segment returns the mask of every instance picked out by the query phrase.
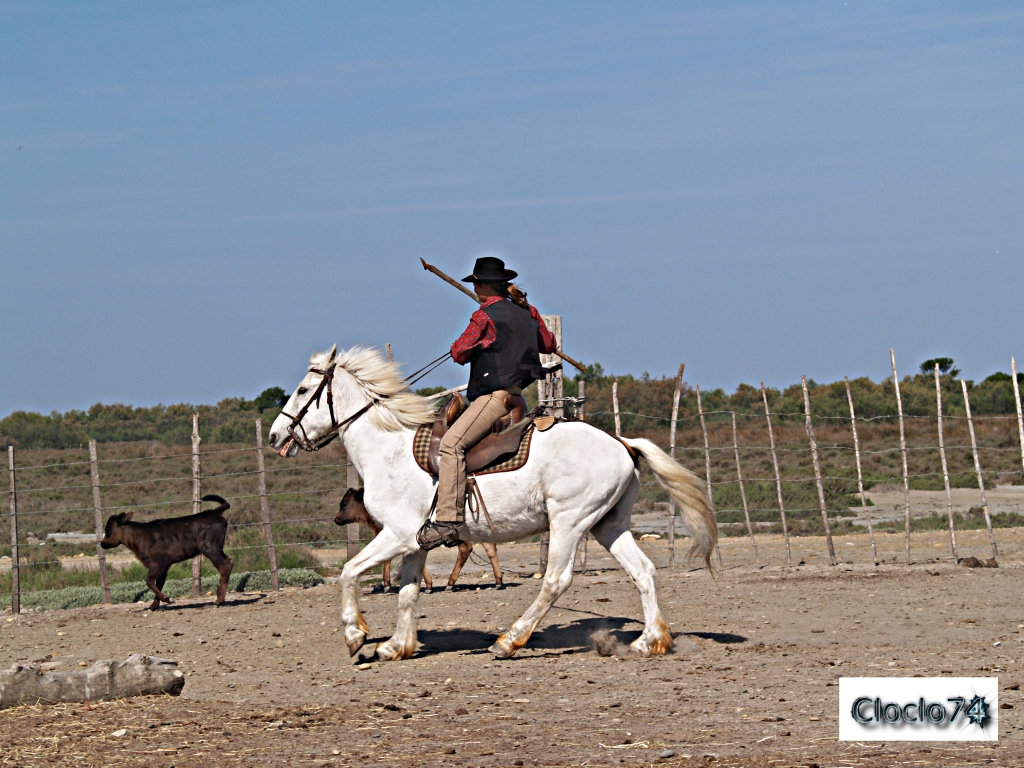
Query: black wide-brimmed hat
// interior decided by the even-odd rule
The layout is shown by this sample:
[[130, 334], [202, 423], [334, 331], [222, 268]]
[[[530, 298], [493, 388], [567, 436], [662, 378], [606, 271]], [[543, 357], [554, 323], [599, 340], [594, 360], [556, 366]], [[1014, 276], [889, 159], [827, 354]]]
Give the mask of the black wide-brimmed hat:
[[512, 270], [506, 269], [502, 259], [494, 257], [482, 257], [477, 259], [472, 274], [462, 279], [463, 282], [507, 282], [517, 277], [518, 273]]

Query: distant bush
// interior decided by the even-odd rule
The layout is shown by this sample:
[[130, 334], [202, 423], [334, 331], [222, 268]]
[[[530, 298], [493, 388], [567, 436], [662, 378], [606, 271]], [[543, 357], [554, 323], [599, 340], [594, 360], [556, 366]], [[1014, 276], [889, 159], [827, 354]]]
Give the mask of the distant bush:
[[19, 410], [0, 421], [0, 445], [13, 445], [22, 449], [37, 448], [68, 448], [81, 446], [94, 438], [98, 443], [152, 441], [172, 445], [184, 445], [190, 443], [193, 411], [199, 413], [200, 437], [208, 443], [250, 443], [254, 441], [254, 419], [261, 415], [265, 438], [286, 397], [280, 388], [266, 389], [254, 402], [241, 398], [226, 398], [214, 406], [182, 404], [136, 408], [121, 404], [95, 404], [86, 411], [75, 410], [62, 414], [55, 411], [48, 416]]

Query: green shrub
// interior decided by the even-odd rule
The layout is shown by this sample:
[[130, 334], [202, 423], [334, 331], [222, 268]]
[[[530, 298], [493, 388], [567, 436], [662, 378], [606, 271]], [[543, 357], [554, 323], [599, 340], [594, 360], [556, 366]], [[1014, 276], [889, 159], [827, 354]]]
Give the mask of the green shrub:
[[[21, 594], [22, 608], [52, 610], [86, 607], [103, 603], [102, 589], [98, 586], [77, 586], [55, 590], [28, 592]], [[234, 573], [229, 580], [229, 592], [266, 591], [271, 588], [271, 575], [269, 571]], [[124, 582], [111, 585], [112, 603], [150, 602], [153, 598], [153, 594], [144, 582]], [[308, 569], [279, 569], [278, 574], [281, 587], [314, 586], [324, 583], [324, 579], [316, 572]], [[173, 598], [191, 595], [191, 578], [167, 580], [163, 590], [166, 595]], [[219, 583], [219, 575], [202, 577], [201, 584], [202, 593], [214, 593]], [[5, 608], [11, 605], [11, 595], [0, 595], [0, 606]]]

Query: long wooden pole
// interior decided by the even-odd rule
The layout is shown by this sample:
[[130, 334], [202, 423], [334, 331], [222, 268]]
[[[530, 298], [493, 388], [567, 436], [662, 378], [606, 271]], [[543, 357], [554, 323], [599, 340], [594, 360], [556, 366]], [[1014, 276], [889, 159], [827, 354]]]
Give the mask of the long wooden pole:
[[770, 441], [770, 446], [773, 462], [776, 484], [778, 501], [786, 551], [786, 561], [787, 567], [791, 567], [792, 563], [791, 549], [782, 488], [781, 478], [773, 429], [764, 381], [761, 381], [761, 389], [764, 403]]
[[394, 358], [392, 348], [390, 343], [386, 343], [385, 348], [386, 346], [386, 355], [389, 362], [394, 362]]
[[898, 412], [904, 489], [905, 511], [905, 537], [906, 559], [909, 566], [910, 560], [910, 512], [909, 479], [903, 409], [895, 358], [893, 349], [890, 349], [890, 354]]
[[578, 383], [578, 399], [579, 401], [577, 409], [577, 417], [579, 421], [585, 421], [585, 382], [581, 379]]
[[[695, 390], [697, 401], [699, 417], [701, 423], [705, 452], [706, 476], [708, 500], [714, 509], [712, 483], [711, 464], [708, 432], [707, 428], [705, 415], [702, 405], [701, 391], [699, 385], [695, 385]], [[719, 545], [715, 544], [720, 568], [722, 567], [722, 558]]]
[[10, 485], [10, 495], [9, 499], [10, 513], [10, 523], [12, 574], [12, 615], [20, 614], [20, 559], [18, 541], [17, 503], [15, 460], [15, 451], [14, 446], [8, 446], [8, 450]]
[[749, 512], [742, 475], [740, 458], [738, 448], [738, 441], [736, 419], [735, 411], [731, 412], [732, 420], [733, 444], [737, 471], [737, 475], [742, 504], [748, 533], [751, 539], [757, 564], [759, 565], [759, 556], [755, 538], [749, 514]]
[[973, 457], [983, 509], [992, 550], [993, 557], [998, 557], [997, 545], [993, 530], [979, 458], [975, 433], [969, 399], [967, 384], [965, 380], [961, 380], [966, 412], [971, 440]]
[[[199, 448], [200, 442], [198, 413], [194, 411], [192, 421], [192, 435], [191, 440], [193, 484], [193, 514], [198, 514], [201, 510], [201, 473]], [[192, 597], [199, 597], [201, 590], [201, 555], [197, 555], [192, 561]]]
[[944, 445], [944, 439], [942, 409], [942, 402], [939, 365], [935, 363], [934, 374], [936, 390], [937, 412], [937, 422], [939, 445], [946, 497], [951, 549], [954, 561], [959, 562], [956, 542], [950, 483], [946, 455]]
[[1017, 413], [1019, 433], [1019, 439], [1021, 448], [1022, 462], [1022, 466], [1024, 466], [1024, 415], [1022, 415], [1022, 409], [1020, 392], [1019, 388], [1015, 358], [1011, 357], [1011, 373]]
[[[443, 272], [434, 266], [429, 264], [422, 258], [420, 259], [424, 269], [434, 274], [463, 293], [479, 303], [483, 303], [482, 299], [466, 287]], [[582, 373], [586, 373], [586, 367], [581, 363], [563, 353], [561, 350], [556, 350], [554, 354], [563, 360], [570, 363]]]
[[858, 481], [858, 489], [862, 507], [862, 512], [867, 522], [874, 561], [877, 566], [879, 562], [871, 517], [867, 507], [867, 501], [864, 489], [861, 459], [853, 399], [848, 377], [845, 378], [846, 391], [850, 410], [851, 426], [853, 435]]
[[836, 565], [837, 561], [828, 518], [823, 486], [820, 462], [812, 420], [809, 393], [806, 381], [806, 375], [801, 377], [805, 405], [806, 427], [812, 454], [818, 497], [823, 520], [830, 561], [831, 565]]
[[[670, 456], [675, 460], [676, 448], [676, 439], [679, 405], [681, 394], [681, 388], [685, 366], [685, 364], [681, 363], [677, 374], [674, 391], [670, 428]], [[676, 507], [674, 500], [670, 496], [668, 529], [669, 549], [669, 567], [675, 567], [675, 529]]]
[[112, 604], [111, 591], [105, 555], [105, 551], [100, 544], [104, 536], [104, 522], [102, 518], [102, 511], [99, 470], [96, 442], [93, 438], [88, 443], [90, 462], [90, 469], [94, 509], [94, 526], [96, 537], [96, 546], [99, 569], [104, 599], [104, 603], [108, 605]]
[[264, 449], [261, 418], [255, 418], [257, 463], [258, 471], [258, 491], [260, 498], [261, 517], [267, 544], [268, 561], [271, 573], [271, 585], [274, 592], [280, 589], [276, 554], [276, 549], [273, 536], [266, 486]]

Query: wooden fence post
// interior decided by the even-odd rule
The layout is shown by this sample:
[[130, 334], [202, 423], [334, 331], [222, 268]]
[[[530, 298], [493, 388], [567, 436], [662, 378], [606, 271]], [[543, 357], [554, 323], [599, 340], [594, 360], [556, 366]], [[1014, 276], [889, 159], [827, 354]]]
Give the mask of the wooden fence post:
[[[705, 416], [702, 406], [701, 392], [699, 385], [695, 385], [695, 390], [697, 401], [698, 411], [702, 429], [705, 452], [706, 476], [708, 500], [714, 510], [709, 440]], [[716, 542], [716, 550], [719, 562], [719, 567], [722, 568], [722, 559], [720, 548]]]
[[820, 463], [812, 420], [809, 393], [806, 381], [806, 376], [801, 376], [805, 407], [806, 427], [811, 449], [817, 489], [831, 565], [836, 565], [837, 561], [829, 523], [823, 487]]
[[[199, 447], [200, 443], [198, 413], [194, 411], [192, 419], [192, 435], [191, 440], [193, 484], [193, 514], [198, 514], [201, 510], [201, 476]], [[201, 555], [197, 555], [192, 561], [192, 598], [199, 597], [201, 590]]]
[[[538, 397], [541, 402], [548, 401], [548, 412], [557, 418], [564, 418], [564, 386], [562, 369], [546, 374], [545, 379], [538, 382]], [[562, 349], [562, 319], [560, 315], [541, 315], [544, 323], [555, 338], [558, 349]], [[550, 534], [546, 531], [539, 537], [539, 572], [545, 573], [548, 563]], [[559, 363], [561, 358], [554, 354], [540, 354], [540, 364], [546, 367]]]
[[386, 343], [385, 348], [386, 346], [386, 355], [389, 362], [394, 362], [393, 351], [390, 343]]
[[12, 615], [20, 614], [20, 560], [18, 542], [17, 504], [15, 461], [15, 451], [14, 446], [8, 446], [10, 485], [10, 495], [9, 499], [10, 511], [10, 520], [12, 575]]
[[731, 412], [735, 459], [737, 468], [737, 476], [747, 529], [753, 545], [755, 557], [755, 561], [759, 566], [759, 556], [749, 513], [742, 475], [740, 458], [738, 448], [738, 441], [735, 411]]
[[907, 456], [903, 413], [899, 382], [895, 361], [894, 350], [890, 349], [891, 362], [898, 409], [904, 490], [905, 508], [905, 542], [907, 563], [910, 564], [910, 509], [909, 486]]
[[790, 542], [788, 534], [788, 528], [783, 498], [780, 470], [777, 458], [777, 453], [770, 413], [765, 386], [761, 380], [761, 388], [765, 409], [770, 441], [770, 446], [773, 462], [780, 513], [786, 550], [786, 561], [787, 567], [791, 567], [792, 563]]
[[271, 573], [271, 585], [273, 591], [279, 591], [280, 587], [276, 557], [276, 549], [273, 536], [266, 486], [264, 449], [261, 418], [257, 417], [255, 421], [256, 433], [256, 445], [258, 472], [258, 491], [260, 498], [261, 516], [266, 540], [269, 565]]
[[621, 437], [621, 428], [617, 380], [613, 380], [612, 385], [613, 415], [614, 417], [615, 433], [617, 437]]
[[[673, 401], [670, 430], [670, 456], [675, 460], [676, 446], [676, 436], [679, 405], [681, 394], [681, 386], [684, 372], [685, 364], [681, 362], [678, 372], [673, 397]], [[670, 496], [668, 533], [669, 543], [669, 567], [675, 567], [675, 526], [676, 508], [674, 500]]]
[[94, 527], [96, 535], [96, 545], [98, 562], [104, 601], [108, 605], [112, 604], [110, 585], [105, 556], [105, 550], [101, 547], [100, 542], [104, 536], [104, 522], [102, 518], [102, 512], [100, 484], [96, 443], [95, 439], [90, 439], [88, 444], [90, 461], [90, 469], [94, 509]]
[[954, 562], [959, 562], [956, 543], [953, 510], [952, 511], [951, 491], [944, 442], [942, 414], [942, 401], [940, 383], [940, 372], [937, 362], [934, 368], [934, 374], [936, 390], [937, 412], [937, 422], [940, 454], [943, 473], [946, 498], [951, 548]]
[[1017, 413], [1019, 433], [1019, 437], [1022, 457], [1022, 466], [1024, 466], [1024, 415], [1022, 415], [1022, 409], [1015, 358], [1011, 357], [1011, 373]]
[[854, 405], [849, 380], [847, 375], [845, 382], [851, 418], [851, 426], [853, 435], [858, 479], [858, 487], [862, 510], [867, 522], [875, 565], [879, 565], [879, 562], [871, 517], [867, 509], [867, 502], [863, 484], [862, 469]]
[[[350, 523], [346, 525], [347, 547], [347, 560], [351, 560], [360, 552], [359, 527], [359, 523]], [[347, 472], [346, 481], [349, 488], [359, 488], [361, 485], [361, 479], [357, 470], [346, 453]]]
[[964, 396], [966, 413], [968, 422], [971, 440], [973, 457], [983, 509], [992, 550], [993, 557], [998, 557], [997, 546], [993, 531], [980, 463], [972, 417], [966, 380], [961, 380], [962, 388]]
[[[584, 535], [579, 545], [577, 552], [577, 559], [580, 571], [585, 571], [587, 564], [587, 554], [588, 540], [590, 535], [588, 531]], [[585, 421], [585, 413], [584, 409], [585, 399], [585, 381], [581, 379], [578, 383], [578, 395], [577, 418], [580, 422]]]

